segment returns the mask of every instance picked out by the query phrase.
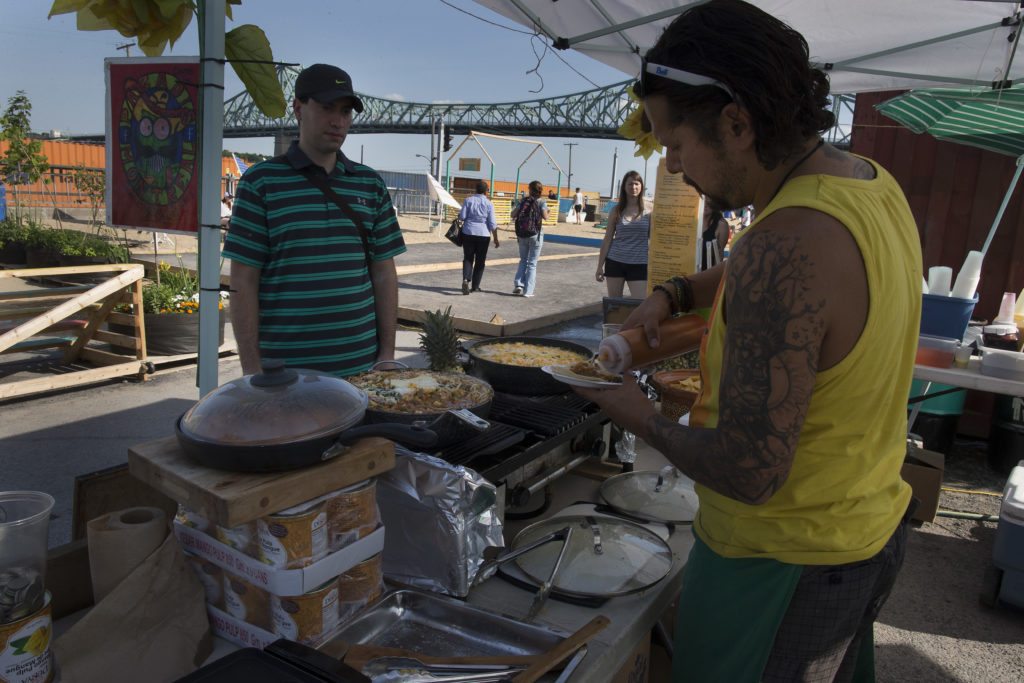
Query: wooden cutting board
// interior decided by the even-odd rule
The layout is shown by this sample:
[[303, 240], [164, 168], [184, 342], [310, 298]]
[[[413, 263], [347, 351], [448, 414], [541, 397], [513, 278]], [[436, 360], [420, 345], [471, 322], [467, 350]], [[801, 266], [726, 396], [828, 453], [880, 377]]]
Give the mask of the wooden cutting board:
[[395, 463], [394, 443], [386, 439], [375, 437], [360, 439], [345, 453], [329, 461], [302, 469], [270, 474], [236, 473], [208, 468], [189, 458], [180, 448], [174, 436], [132, 446], [128, 452], [129, 469], [132, 475], [213, 522], [224, 527], [234, 527], [383, 473], [393, 468]]

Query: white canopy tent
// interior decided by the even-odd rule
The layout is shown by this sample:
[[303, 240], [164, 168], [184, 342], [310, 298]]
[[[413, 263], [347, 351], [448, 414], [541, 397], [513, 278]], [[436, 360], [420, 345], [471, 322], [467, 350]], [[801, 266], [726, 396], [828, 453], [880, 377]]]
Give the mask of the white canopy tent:
[[[1024, 63], [1011, 63], [1015, 43], [1011, 36], [1020, 22], [1019, 2], [1008, 0], [762, 0], [750, 0], [755, 5], [792, 26], [808, 40], [812, 61], [829, 72], [833, 93], [853, 93], [882, 90], [933, 87], [938, 85], [989, 86], [995, 81], [1024, 77]], [[631, 76], [640, 73], [640, 58], [679, 13], [704, 0], [474, 0], [478, 3], [549, 38], [556, 48], [574, 49]]]

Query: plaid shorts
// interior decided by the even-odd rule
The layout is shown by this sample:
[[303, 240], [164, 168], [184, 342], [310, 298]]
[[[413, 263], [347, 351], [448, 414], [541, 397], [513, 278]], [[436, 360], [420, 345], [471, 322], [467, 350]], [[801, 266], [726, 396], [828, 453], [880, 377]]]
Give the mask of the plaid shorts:
[[874, 679], [873, 624], [891, 590], [904, 557], [909, 512], [880, 552], [868, 560], [840, 565], [808, 566], [782, 563], [771, 559], [731, 559], [718, 556], [697, 538], [685, 569], [676, 630], [673, 681], [792, 682], [870, 681]]

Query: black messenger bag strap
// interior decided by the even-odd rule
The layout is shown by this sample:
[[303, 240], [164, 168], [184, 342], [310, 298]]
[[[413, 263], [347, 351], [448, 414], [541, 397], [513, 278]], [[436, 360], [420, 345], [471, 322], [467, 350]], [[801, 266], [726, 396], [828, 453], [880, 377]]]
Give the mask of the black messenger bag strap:
[[368, 232], [363, 223], [363, 219], [358, 215], [345, 198], [335, 192], [330, 186], [326, 177], [318, 174], [312, 165], [300, 170], [302, 174], [329, 199], [333, 201], [341, 211], [355, 226], [363, 244], [364, 256], [368, 269], [371, 261]]

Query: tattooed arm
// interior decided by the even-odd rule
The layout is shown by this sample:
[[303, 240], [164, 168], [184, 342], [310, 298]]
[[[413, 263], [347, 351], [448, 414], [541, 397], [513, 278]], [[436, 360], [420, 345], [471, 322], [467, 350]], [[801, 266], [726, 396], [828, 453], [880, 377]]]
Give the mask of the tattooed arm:
[[[691, 429], [657, 414], [635, 385], [603, 392], [580, 391], [603, 406], [615, 423], [635, 432], [687, 475], [722, 495], [750, 504], [764, 504], [786, 481], [809, 405], [824, 346], [829, 346], [830, 311], [845, 307], [836, 297], [856, 298], [856, 277], [863, 278], [863, 269], [837, 265], [844, 260], [857, 263], [859, 252], [843, 226], [806, 209], [782, 210], [770, 218], [775, 225], [765, 224], [741, 240], [729, 261], [724, 302], [727, 325], [720, 390], [718, 426], [714, 429]], [[860, 330], [852, 328], [839, 351], [830, 351], [827, 367], [835, 364], [854, 344]]]

